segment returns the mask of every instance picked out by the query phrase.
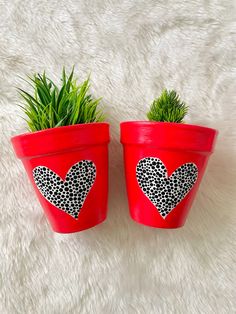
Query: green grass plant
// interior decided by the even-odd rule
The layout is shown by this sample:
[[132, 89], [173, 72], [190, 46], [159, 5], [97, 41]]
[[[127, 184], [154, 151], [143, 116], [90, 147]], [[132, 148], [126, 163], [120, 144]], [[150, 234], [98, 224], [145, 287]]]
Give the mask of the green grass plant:
[[94, 99], [89, 92], [90, 84], [90, 76], [82, 84], [78, 84], [76, 79], [74, 77], [74, 67], [68, 76], [66, 73], [65, 68], [63, 68], [61, 80], [61, 86], [57, 86], [45, 73], [41, 74], [36, 74], [33, 76], [28, 76], [27, 83], [29, 83], [33, 91], [31, 93], [19, 88], [18, 90], [24, 102], [20, 107], [22, 108], [26, 116], [26, 121], [30, 131], [36, 131], [63, 126], [96, 122], [101, 122], [104, 120], [104, 116], [101, 110], [97, 109], [101, 99], [102, 98]]
[[184, 118], [188, 111], [188, 107], [185, 103], [181, 101], [179, 95], [173, 90], [169, 91], [165, 89], [162, 93], [159, 98], [155, 99], [151, 105], [150, 110], [147, 114], [147, 116], [150, 121], [165, 122], [169, 122], [182, 123]]

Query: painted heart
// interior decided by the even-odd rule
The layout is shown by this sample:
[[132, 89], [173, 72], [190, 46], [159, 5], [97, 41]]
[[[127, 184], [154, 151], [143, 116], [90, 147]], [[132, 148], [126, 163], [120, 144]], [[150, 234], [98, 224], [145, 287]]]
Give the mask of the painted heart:
[[59, 209], [62, 210], [73, 217], [73, 218], [78, 219], [79, 212], [82, 207], [89, 192], [95, 180], [96, 174], [96, 168], [95, 164], [91, 161], [87, 160], [82, 160], [71, 167], [66, 175], [64, 182], [63, 179], [50, 169], [44, 166], [39, 166], [33, 169], [33, 177], [36, 184], [41, 194], [52, 204]]
[[198, 176], [198, 170], [197, 166], [193, 163], [186, 163], [182, 165], [174, 171], [170, 177], [168, 177], [167, 170], [164, 164], [160, 159], [152, 157], [148, 157], [140, 160], [137, 165], [136, 170], [136, 175], [138, 183], [143, 192], [158, 210], [164, 220], [170, 212], [180, 203], [192, 188], [196, 181]]

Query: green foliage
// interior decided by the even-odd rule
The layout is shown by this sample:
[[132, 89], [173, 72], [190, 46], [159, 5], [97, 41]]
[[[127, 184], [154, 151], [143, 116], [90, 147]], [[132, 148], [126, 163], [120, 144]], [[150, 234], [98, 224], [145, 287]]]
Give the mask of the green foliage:
[[101, 111], [97, 110], [97, 107], [101, 99], [93, 99], [91, 95], [88, 93], [90, 85], [90, 77], [80, 85], [77, 84], [77, 80], [74, 77], [74, 67], [68, 77], [65, 70], [63, 67], [61, 82], [61, 86], [59, 87], [49, 78], [46, 76], [45, 72], [42, 74], [37, 74], [32, 77], [29, 76], [27, 81], [33, 89], [33, 95], [21, 89], [18, 89], [20, 94], [24, 100], [24, 105], [20, 106], [23, 110], [27, 117], [26, 121], [30, 130], [31, 131], [35, 131], [62, 126], [72, 125], [84, 123], [96, 122], [100, 122], [104, 120], [104, 117]]
[[162, 93], [160, 97], [154, 100], [150, 108], [150, 110], [147, 114], [147, 116], [150, 121], [169, 122], [182, 123], [184, 118], [188, 111], [188, 107], [185, 103], [181, 101], [178, 94], [174, 90], [168, 91], [165, 89]]

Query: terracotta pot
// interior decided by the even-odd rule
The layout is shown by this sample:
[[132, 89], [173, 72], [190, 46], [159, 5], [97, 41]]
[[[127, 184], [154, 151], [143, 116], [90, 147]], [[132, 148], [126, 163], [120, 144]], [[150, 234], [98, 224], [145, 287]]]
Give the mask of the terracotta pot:
[[17, 157], [21, 159], [39, 200], [54, 231], [61, 233], [67, 233], [76, 232], [93, 227], [106, 219], [107, 211], [108, 185], [108, 159], [109, 125], [106, 123], [88, 123], [49, 129], [31, 133], [16, 136], [11, 139]]
[[136, 221], [142, 224], [158, 228], [177, 228], [183, 226], [187, 217], [190, 208], [194, 199], [205, 170], [210, 155], [213, 151], [217, 134], [216, 130], [210, 128], [194, 125], [163, 122], [149, 122], [121, 122], [121, 142], [124, 148], [124, 157], [127, 192], [131, 217]]

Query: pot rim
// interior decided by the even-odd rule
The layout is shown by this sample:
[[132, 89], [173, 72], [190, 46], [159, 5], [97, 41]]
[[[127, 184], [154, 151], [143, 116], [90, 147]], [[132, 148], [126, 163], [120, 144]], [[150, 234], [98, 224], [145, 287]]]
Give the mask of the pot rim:
[[80, 124], [65, 126], [42, 130], [34, 132], [30, 132], [14, 136], [10, 138], [16, 154], [19, 159], [28, 158], [32, 158], [41, 156], [46, 155], [56, 154], [60, 152], [65, 152], [79, 149], [90, 146], [102, 145], [106, 145], [110, 142], [109, 129], [109, 123], [105, 122], [93, 122], [95, 123]]
[[11, 140], [23, 137], [33, 136], [37, 134], [43, 135], [44, 134], [48, 134], [52, 133], [59, 132], [62, 130], [74, 129], [90, 127], [94, 125], [111, 125], [107, 122], [92, 122], [88, 123], [83, 123], [71, 125], [57, 127], [49, 128], [37, 131], [31, 131], [15, 135], [11, 137]]
[[218, 132], [217, 130], [203, 126], [187, 124], [167, 122], [137, 121], [125, 121], [120, 123], [120, 140], [123, 145], [144, 145], [162, 150], [180, 150], [200, 152], [208, 154], [213, 152]]
[[185, 123], [169, 122], [150, 121], [142, 120], [129, 120], [125, 121], [121, 121], [120, 123], [120, 126], [127, 124], [131, 125], [133, 124], [137, 126], [141, 126], [145, 125], [149, 126], [156, 125], [171, 125], [180, 127], [185, 128], [200, 128], [204, 130], [210, 130], [216, 132], [218, 135], [219, 131], [218, 130], [213, 128], [201, 125]]

